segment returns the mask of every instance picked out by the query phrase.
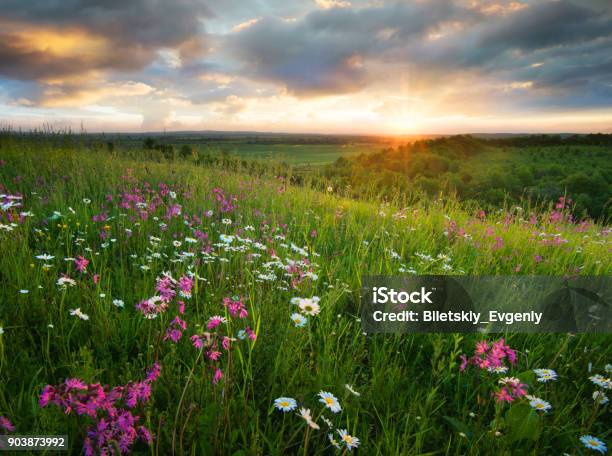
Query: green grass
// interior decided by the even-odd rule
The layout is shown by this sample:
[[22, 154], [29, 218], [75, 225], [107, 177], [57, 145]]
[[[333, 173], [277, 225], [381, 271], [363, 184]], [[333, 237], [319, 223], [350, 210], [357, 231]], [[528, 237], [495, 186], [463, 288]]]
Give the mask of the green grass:
[[350, 157], [365, 153], [377, 152], [385, 146], [379, 143], [322, 144], [318, 145], [286, 144], [250, 144], [246, 142], [236, 141], [238, 142], [226, 142], [204, 146], [197, 146], [198, 150], [204, 152], [209, 150], [216, 151], [226, 151], [243, 159], [270, 160], [286, 163], [293, 166], [318, 166], [330, 164], [341, 156]]
[[[184, 163], [157, 163], [133, 160], [129, 154], [91, 153], [74, 145], [57, 146], [5, 139], [0, 146], [0, 193], [22, 193], [24, 209], [34, 214], [11, 230], [0, 230], [0, 368], [0, 413], [16, 424], [18, 434], [69, 434], [73, 454], [80, 453], [88, 419], [64, 414], [58, 408], [37, 406], [42, 387], [74, 377], [113, 386], [142, 378], [147, 367], [157, 360], [163, 369], [141, 418], [156, 437], [151, 448], [139, 442], [133, 451], [143, 454], [343, 454], [329, 445], [326, 425], [319, 417], [322, 412], [334, 425], [361, 439], [358, 454], [584, 454], [579, 435], [592, 434], [610, 442], [610, 408], [594, 406], [591, 396], [596, 387], [587, 378], [612, 361], [612, 347], [610, 335], [507, 334], [507, 343], [519, 351], [519, 362], [508, 375], [520, 375], [530, 386], [529, 392], [550, 402], [554, 408], [544, 416], [520, 407], [498, 406], [491, 396], [498, 375], [459, 370], [459, 354], [471, 354], [475, 343], [485, 335], [436, 334], [418, 335], [363, 335], [360, 323], [358, 292], [362, 274], [397, 274], [406, 267], [422, 273], [563, 275], [571, 273], [609, 275], [611, 263], [608, 228], [594, 224], [580, 227], [566, 222], [552, 223], [548, 213], [536, 213], [537, 224], [531, 225], [527, 214], [500, 210], [481, 220], [451, 199], [401, 208], [389, 202], [351, 200], [303, 187], [281, 186], [277, 180]], [[220, 361], [226, 378], [216, 386], [211, 383], [211, 371], [188, 340], [191, 335], [202, 331], [210, 315], [223, 314], [222, 298], [243, 295], [249, 311], [249, 323], [257, 332], [257, 342], [239, 341]], [[147, 321], [133, 306], [155, 294], [155, 279], [166, 270], [176, 278], [190, 271], [200, 278], [186, 307], [187, 333], [176, 345], [162, 339], [176, 309]], [[164, 221], [165, 206], [146, 220], [130, 219], [136, 213], [116, 206], [119, 193], [143, 187], [146, 182], [154, 186], [163, 181], [175, 190], [184, 215], [201, 215], [210, 208], [215, 214], [188, 227], [180, 217]], [[314, 278], [304, 280], [294, 290], [279, 270], [275, 280], [258, 280], [274, 250], [281, 262], [302, 257], [290, 244], [307, 249]], [[290, 298], [320, 296], [321, 312], [303, 328], [295, 328], [288, 318], [297, 309]], [[291, 396], [312, 412], [322, 430], [309, 430], [298, 415], [273, 410], [273, 400], [279, 396]], [[268, 246], [264, 251], [244, 242], [244, 251], [227, 251], [217, 246], [221, 234], [232, 234], [249, 225], [255, 229], [239, 233]], [[213, 252], [180, 258], [176, 254], [190, 247], [184, 239], [197, 229], [208, 234]], [[238, 197], [234, 212], [219, 214], [212, 192], [216, 186]], [[344, 409], [338, 415], [325, 411], [316, 394], [321, 390], [334, 393]], [[534, 381], [529, 368], [555, 368], [560, 379], [545, 385]], [[78, 273], [69, 258], [82, 255], [91, 261], [85, 274]], [[65, 273], [78, 283], [62, 291], [55, 283]], [[472, 237], [445, 236], [451, 221]], [[91, 317], [86, 322], [68, 313], [77, 307]], [[91, 217], [106, 211], [110, 219], [95, 223]], [[47, 262], [34, 258], [44, 252], [55, 257]], [[126, 308], [115, 308], [111, 299], [123, 299]], [[352, 395], [343, 385], [350, 384], [362, 395]], [[540, 240], [560, 238], [564, 242], [544, 244]], [[432, 256], [432, 260], [421, 260], [416, 253]], [[162, 240], [152, 245], [149, 235]], [[230, 334], [240, 327], [233, 321]], [[521, 425], [528, 420], [529, 433]]]

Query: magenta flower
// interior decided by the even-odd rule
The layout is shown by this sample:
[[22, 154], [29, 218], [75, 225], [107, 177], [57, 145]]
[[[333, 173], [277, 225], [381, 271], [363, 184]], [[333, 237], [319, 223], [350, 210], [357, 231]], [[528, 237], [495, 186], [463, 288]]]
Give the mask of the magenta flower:
[[221, 370], [217, 368], [214, 374], [213, 380], [213, 384], [216, 384], [223, 378], [223, 374]]
[[14, 425], [13, 425], [9, 419], [4, 416], [0, 416], [0, 429], [3, 429], [5, 433], [10, 433], [14, 431], [15, 429]]
[[151, 397], [151, 383], [160, 376], [160, 366], [156, 362], [148, 372], [145, 380], [140, 382], [129, 382], [125, 385], [111, 388], [107, 385], [103, 387], [99, 383], [88, 385], [78, 379], [69, 379], [62, 384], [56, 386], [46, 385], [41, 394], [39, 403], [42, 408], [52, 404], [58, 406], [68, 415], [74, 411], [78, 416], [89, 417], [91, 423], [86, 432], [83, 451], [86, 455], [103, 454], [116, 454], [114, 445], [118, 445], [121, 452], [125, 453], [129, 452], [133, 444], [139, 439], [151, 445], [152, 437], [149, 431], [143, 426], [139, 425], [140, 415], [134, 414], [132, 410], [139, 405], [144, 405]]
[[86, 268], [89, 263], [89, 260], [85, 259], [83, 256], [79, 256], [74, 260], [76, 265], [77, 270], [82, 273], [86, 271]]
[[175, 285], [172, 278], [167, 276], [163, 276], [157, 280], [156, 286], [156, 290], [159, 294], [163, 301], [168, 302], [175, 298], [176, 292], [174, 289]]
[[193, 279], [187, 276], [184, 276], [179, 279], [179, 286], [181, 293], [182, 296], [187, 297], [191, 297], [191, 294], [194, 283]]
[[507, 388], [503, 386], [495, 395], [497, 403], [498, 402], [505, 402], [509, 403], [513, 402], [514, 399]]
[[229, 298], [223, 298], [223, 302], [232, 317], [236, 317], [237, 316], [242, 319], [246, 318], [248, 316], [248, 312], [244, 304], [242, 296], [240, 299], [236, 300]]
[[469, 364], [476, 366], [481, 369], [499, 368], [504, 366], [506, 360], [513, 366], [516, 362], [516, 352], [508, 346], [505, 343], [504, 339], [502, 338], [497, 341], [490, 343], [486, 341], [477, 342], [474, 355], [468, 359], [465, 355], [461, 355], [461, 361], [460, 370], [462, 371], [466, 369]]
[[211, 316], [207, 324], [207, 329], [211, 330], [214, 329], [222, 323], [223, 323], [227, 322], [225, 318], [220, 316], [213, 316], [212, 318]]
[[247, 334], [250, 340], [255, 341], [257, 337], [253, 330], [249, 327], [247, 326], [245, 329], [245, 331]]
[[168, 340], [169, 339], [176, 343], [182, 338], [183, 332], [187, 326], [186, 322], [179, 317], [177, 315], [172, 322], [167, 330], [165, 335], [164, 340]]

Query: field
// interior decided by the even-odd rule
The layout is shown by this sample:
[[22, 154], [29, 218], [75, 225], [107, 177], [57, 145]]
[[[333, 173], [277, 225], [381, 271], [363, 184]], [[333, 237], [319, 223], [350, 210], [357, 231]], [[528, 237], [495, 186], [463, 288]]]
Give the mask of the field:
[[[510, 205], [484, 212], [448, 197], [419, 200], [406, 207], [400, 194], [389, 194], [385, 200], [344, 198], [332, 184], [325, 192], [272, 175], [257, 176], [215, 165], [199, 166], [192, 160], [150, 160], [137, 148], [92, 149], [76, 141], [46, 141], [0, 136], [0, 427], [15, 434], [68, 435], [71, 454], [220, 454], [243, 455], [317, 454], [412, 455], [437, 454], [589, 454], [612, 438], [609, 402], [612, 349], [612, 335], [562, 334], [365, 334], [360, 324], [358, 292], [363, 274], [609, 275], [612, 262], [609, 226], [587, 220], [572, 222], [566, 202], [530, 213]], [[337, 152], [320, 146], [315, 163]], [[474, 365], [486, 353], [490, 364]]]
[[239, 141], [231, 143], [214, 144], [203, 147], [198, 147], [197, 150], [202, 153], [209, 151], [213, 153], [226, 151], [228, 153], [241, 159], [258, 160], [271, 160], [286, 163], [293, 166], [318, 166], [331, 164], [341, 156], [352, 157], [364, 153], [370, 153], [380, 150], [381, 144], [371, 143], [327, 144], [315, 145], [293, 144], [250, 144]]

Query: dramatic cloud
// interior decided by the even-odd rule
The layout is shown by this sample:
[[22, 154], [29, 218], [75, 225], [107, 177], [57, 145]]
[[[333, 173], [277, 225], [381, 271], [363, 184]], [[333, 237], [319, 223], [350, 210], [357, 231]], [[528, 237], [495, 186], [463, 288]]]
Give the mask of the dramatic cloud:
[[[81, 118], [94, 109], [98, 117], [111, 108], [122, 112], [132, 123], [130, 128], [164, 126], [210, 127], [252, 129], [256, 126], [297, 130], [358, 130], [397, 131], [439, 127], [445, 122], [456, 130], [497, 118], [501, 129], [510, 124], [505, 119], [527, 112], [542, 115], [540, 125], [566, 129], [569, 118], [579, 125], [599, 125], [612, 120], [612, 3], [608, 0], [264, 0], [183, 0], [170, 4], [156, 0], [5, 0], [0, 11], [0, 105], [28, 117], [38, 109], [64, 108], [61, 118]], [[141, 118], [142, 126], [132, 124]]]

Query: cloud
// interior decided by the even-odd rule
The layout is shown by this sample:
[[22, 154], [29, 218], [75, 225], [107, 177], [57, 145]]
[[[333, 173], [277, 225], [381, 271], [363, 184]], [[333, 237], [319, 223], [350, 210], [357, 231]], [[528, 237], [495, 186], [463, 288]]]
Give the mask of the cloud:
[[[201, 19], [210, 14], [208, 8], [199, 0], [185, 0], [168, 5], [154, 0], [5, 0], [0, 11], [0, 75], [14, 80], [38, 82], [42, 91], [47, 94], [40, 99], [49, 104], [55, 93], [59, 104], [63, 104], [69, 99], [87, 99], [96, 98], [103, 90], [99, 88], [92, 88], [90, 82], [104, 74], [127, 74], [130, 79], [158, 58], [158, 52], [167, 49], [175, 51], [179, 65], [191, 63], [205, 53], [205, 35]], [[123, 93], [120, 85], [118, 93]], [[75, 98], [72, 94], [81, 94]]]
[[319, 7], [323, 9], [338, 8], [347, 8], [351, 6], [351, 4], [349, 1], [341, 0], [315, 0], [316, 5]]
[[[473, 78], [497, 78], [503, 88], [517, 81], [530, 81], [529, 89], [535, 92], [536, 103], [555, 102], [549, 96], [552, 90], [575, 91], [585, 90], [607, 95], [609, 84], [609, 61], [612, 54], [612, 4], [596, 0], [580, 2], [565, 0], [503, 1], [450, 0], [401, 2], [382, 2], [358, 8], [335, 8], [332, 2], [321, 0], [318, 4], [330, 8], [314, 10], [295, 21], [289, 22], [273, 17], [267, 17], [231, 36], [226, 43], [227, 52], [234, 56], [254, 78], [279, 84], [296, 96], [305, 97], [356, 92], [381, 83], [393, 84], [393, 74], [410, 74], [412, 82], [420, 86], [422, 80], [434, 80], [451, 85], [458, 74], [471, 74]], [[592, 97], [583, 94], [580, 98], [587, 104]]]
[[[350, 109], [363, 109], [360, 119], [407, 118], [444, 113], [446, 119], [470, 111], [485, 117], [487, 112], [517, 112], [524, 110], [599, 109], [612, 106], [612, 5], [609, 0], [264, 0], [249, 3], [242, 0], [183, 0], [170, 4], [155, 0], [4, 0], [0, 14], [0, 97], [28, 109], [75, 107], [103, 103], [124, 107], [131, 115], [144, 114], [146, 125], [189, 123], [207, 113], [219, 122], [225, 115], [231, 125], [271, 116], [270, 111], [290, 102], [295, 116], [299, 105], [348, 116]], [[338, 99], [359, 100], [340, 109], [334, 107]], [[317, 118], [331, 119], [322, 112]]]

